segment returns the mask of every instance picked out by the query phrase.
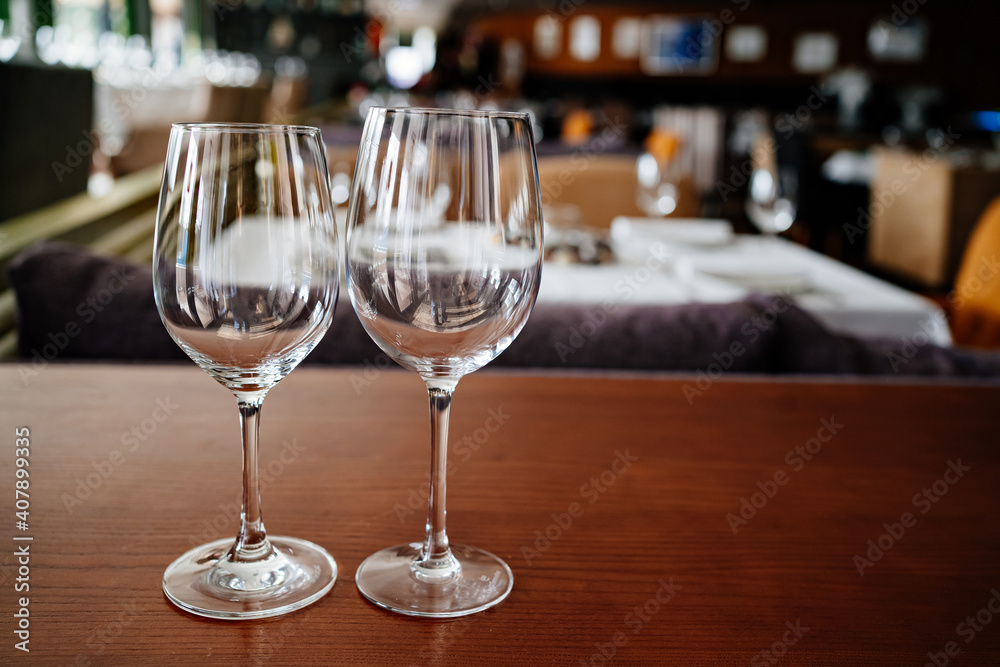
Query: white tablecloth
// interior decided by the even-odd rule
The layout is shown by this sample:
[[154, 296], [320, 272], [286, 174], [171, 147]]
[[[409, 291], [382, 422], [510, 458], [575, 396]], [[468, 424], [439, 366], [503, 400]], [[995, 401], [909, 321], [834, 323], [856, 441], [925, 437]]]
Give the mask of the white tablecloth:
[[619, 304], [664, 305], [694, 302], [721, 303], [741, 300], [755, 289], [702, 274], [677, 270], [701, 257], [710, 257], [713, 264], [731, 259], [734, 264], [753, 257], [755, 262], [773, 263], [775, 267], [800, 269], [809, 284], [788, 290], [786, 296], [834, 331], [853, 335], [898, 338], [949, 346], [952, 342], [944, 312], [933, 302], [822, 255], [780, 238], [737, 235], [731, 243], [707, 248], [653, 242], [642, 248], [620, 249], [618, 263], [596, 266], [545, 264], [538, 302], [550, 303], [600, 304], [609, 301]]

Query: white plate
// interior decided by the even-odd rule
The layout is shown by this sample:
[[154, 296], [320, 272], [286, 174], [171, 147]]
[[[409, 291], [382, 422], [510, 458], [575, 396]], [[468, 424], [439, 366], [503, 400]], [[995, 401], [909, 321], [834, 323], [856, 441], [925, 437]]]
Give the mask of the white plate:
[[770, 292], [804, 292], [810, 290], [812, 286], [808, 271], [801, 268], [776, 265], [773, 260], [767, 258], [741, 257], [733, 255], [707, 255], [696, 257], [687, 257], [677, 261], [676, 270], [680, 277], [690, 280], [705, 276], [749, 289]]
[[734, 237], [732, 226], [728, 221], [716, 219], [671, 219], [641, 218], [618, 216], [611, 223], [611, 237], [617, 243], [625, 245], [644, 244], [656, 242], [689, 246], [719, 246], [731, 243]]

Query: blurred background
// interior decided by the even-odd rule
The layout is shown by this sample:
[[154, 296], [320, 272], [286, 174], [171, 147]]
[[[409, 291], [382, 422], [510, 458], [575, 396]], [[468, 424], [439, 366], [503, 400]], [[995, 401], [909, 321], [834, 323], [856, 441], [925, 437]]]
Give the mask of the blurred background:
[[[614, 259], [607, 232], [616, 216], [727, 220], [737, 234], [777, 235], [935, 301], [950, 315], [971, 234], [1000, 190], [1000, 50], [996, 46], [1000, 7], [997, 2], [724, 0], [657, 2], [577, 0], [0, 0], [0, 262], [45, 237], [89, 242], [100, 250], [141, 260], [150, 248], [150, 204], [155, 201], [170, 123], [182, 120], [302, 123], [321, 126], [328, 149], [335, 200], [346, 205], [363, 118], [370, 105], [425, 106], [528, 111], [533, 119], [546, 220], [552, 230], [550, 260], [597, 265]], [[1000, 328], [966, 333], [949, 317], [956, 344], [1000, 347]], [[13, 327], [13, 302], [0, 299], [0, 329]], [[1000, 294], [979, 288], [974, 297], [989, 302]], [[1000, 250], [992, 235], [983, 248]]]

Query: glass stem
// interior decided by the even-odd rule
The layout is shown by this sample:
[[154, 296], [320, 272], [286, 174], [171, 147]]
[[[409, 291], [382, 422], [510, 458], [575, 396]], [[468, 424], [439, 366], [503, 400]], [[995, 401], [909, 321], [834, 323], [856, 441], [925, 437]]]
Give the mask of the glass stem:
[[242, 437], [243, 459], [243, 491], [240, 528], [234, 545], [230, 552], [230, 559], [237, 562], [250, 562], [260, 560], [270, 555], [271, 549], [261, 517], [258, 465], [258, 449], [259, 417], [263, 396], [250, 399], [239, 398], [239, 408]]
[[447, 579], [457, 574], [460, 568], [450, 549], [446, 528], [446, 492], [447, 444], [450, 409], [454, 386], [428, 382], [431, 426], [431, 467], [426, 536], [420, 557], [412, 566], [419, 579], [430, 580]]

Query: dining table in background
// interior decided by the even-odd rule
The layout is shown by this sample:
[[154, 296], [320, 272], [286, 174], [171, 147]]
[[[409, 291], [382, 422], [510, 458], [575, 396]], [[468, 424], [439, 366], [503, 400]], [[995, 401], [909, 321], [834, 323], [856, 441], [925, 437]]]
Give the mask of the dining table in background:
[[885, 337], [948, 346], [952, 344], [946, 313], [937, 303], [838, 261], [777, 236], [732, 234], [729, 223], [721, 220], [655, 220], [617, 218], [611, 230], [615, 261], [599, 265], [546, 263], [538, 299], [540, 303], [659, 305], [663, 306], [687, 303], [723, 303], [738, 301], [753, 292], [784, 295], [834, 332], [858, 336]]
[[[446, 622], [397, 616], [366, 603], [354, 586], [354, 571], [369, 553], [403, 539], [421, 541], [425, 518], [428, 410], [415, 374], [370, 368], [298, 369], [271, 392], [261, 424], [261, 470], [268, 531], [299, 536], [326, 546], [339, 562], [339, 578], [331, 593], [307, 609], [265, 621], [226, 622], [202, 619], [174, 608], [160, 591], [163, 570], [180, 552], [206, 540], [236, 533], [240, 487], [232, 397], [193, 365], [0, 364], [0, 415], [5, 441], [0, 470], [8, 545], [0, 556], [2, 662], [66, 665], [130, 664], [269, 665], [449, 664], [892, 665], [1000, 663], [1000, 451], [997, 447], [998, 384], [729, 377], [706, 384], [693, 376], [483, 371], [462, 380], [451, 413], [449, 537], [490, 549], [512, 565], [515, 589], [501, 605], [482, 613]], [[22, 500], [16, 498], [16, 470], [29, 470]], [[17, 650], [19, 623], [26, 632], [28, 654]], [[30, 444], [15, 443], [18, 428], [28, 428]]]

